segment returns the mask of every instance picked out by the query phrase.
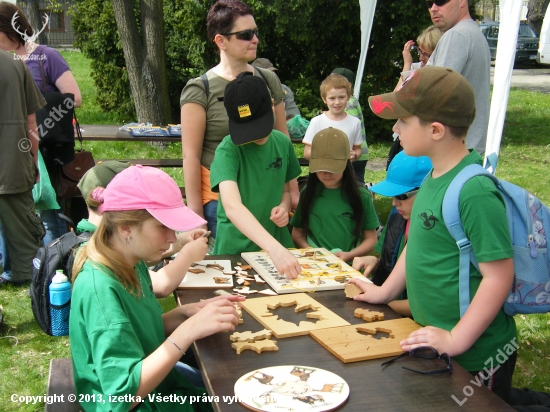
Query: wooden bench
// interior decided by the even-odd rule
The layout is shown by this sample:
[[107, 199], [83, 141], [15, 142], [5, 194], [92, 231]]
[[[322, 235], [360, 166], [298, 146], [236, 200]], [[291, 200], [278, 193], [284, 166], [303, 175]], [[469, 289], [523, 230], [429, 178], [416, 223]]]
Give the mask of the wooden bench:
[[[45, 406], [45, 412], [78, 412], [83, 410], [78, 402], [73, 378], [73, 370], [71, 358], [63, 358], [59, 359], [51, 359], [50, 364], [48, 380], [47, 393], [48, 397], [54, 402]], [[75, 401], [73, 402], [69, 401], [69, 395], [74, 395]]]

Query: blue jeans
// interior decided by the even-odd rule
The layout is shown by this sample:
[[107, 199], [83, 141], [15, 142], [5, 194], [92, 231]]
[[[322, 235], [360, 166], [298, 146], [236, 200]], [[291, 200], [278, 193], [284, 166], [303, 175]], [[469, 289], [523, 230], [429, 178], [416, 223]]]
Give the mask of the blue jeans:
[[9, 260], [9, 255], [7, 245], [3, 228], [1, 221], [0, 222], [0, 263], [2, 270], [1, 276], [7, 280], [11, 280], [11, 266]]
[[212, 200], [203, 206], [203, 210], [204, 216], [207, 221], [207, 226], [208, 230], [212, 232], [211, 236], [215, 238], [217, 230], [216, 231], [217, 225], [217, 211], [218, 201]]
[[58, 216], [59, 213], [64, 213], [65, 207], [65, 200], [59, 200], [58, 202], [61, 208], [62, 209], [42, 210], [38, 210], [37, 212], [41, 219], [43, 223], [46, 233], [43, 239], [43, 244], [47, 245], [67, 232], [67, 222], [63, 219]]
[[182, 375], [189, 380], [189, 381], [193, 386], [198, 387], [204, 388], [205, 386], [200, 371], [186, 364], [181, 362], [177, 362], [174, 368], [177, 371]]

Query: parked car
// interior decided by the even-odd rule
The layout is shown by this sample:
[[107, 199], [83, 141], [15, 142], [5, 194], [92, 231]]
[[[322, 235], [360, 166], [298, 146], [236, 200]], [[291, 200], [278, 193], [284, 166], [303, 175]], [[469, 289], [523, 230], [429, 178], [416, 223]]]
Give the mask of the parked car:
[[[532, 61], [535, 62], [537, 55], [539, 39], [529, 25], [525, 23], [520, 23], [515, 56], [515, 63]], [[490, 50], [492, 60], [496, 60], [496, 54], [499, 29], [499, 22], [481, 22], [479, 27], [487, 40]]]

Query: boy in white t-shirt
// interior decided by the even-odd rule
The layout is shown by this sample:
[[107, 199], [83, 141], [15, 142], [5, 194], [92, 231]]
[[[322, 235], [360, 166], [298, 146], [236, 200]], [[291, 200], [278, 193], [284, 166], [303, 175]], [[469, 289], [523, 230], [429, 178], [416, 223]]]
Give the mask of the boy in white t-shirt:
[[353, 162], [361, 157], [361, 145], [363, 140], [361, 129], [361, 123], [359, 119], [348, 115], [345, 110], [352, 93], [350, 83], [344, 76], [337, 74], [330, 74], [322, 83], [320, 87], [321, 97], [328, 107], [328, 111], [312, 119], [302, 142], [305, 144], [304, 151], [304, 158], [310, 160], [311, 150], [311, 146], [314, 136], [320, 131], [329, 127], [332, 127], [343, 131], [348, 137], [350, 145], [350, 161]]

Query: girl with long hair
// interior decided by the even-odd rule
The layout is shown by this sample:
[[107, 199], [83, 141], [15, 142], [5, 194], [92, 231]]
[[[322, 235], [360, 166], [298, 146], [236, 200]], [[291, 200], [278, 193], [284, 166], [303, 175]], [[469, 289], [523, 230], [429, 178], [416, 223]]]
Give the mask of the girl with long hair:
[[370, 193], [362, 187], [358, 187], [350, 160], [349, 140], [343, 131], [331, 127], [322, 130], [315, 135], [312, 143], [309, 178], [306, 186], [301, 193], [299, 203], [291, 222], [293, 239], [296, 246], [301, 248], [312, 247], [322, 247], [334, 252], [342, 261], [351, 262], [355, 256], [363, 256], [373, 251], [377, 240], [376, 229], [379, 224]]
[[[78, 394], [87, 395], [79, 399], [90, 400], [81, 404], [87, 410], [129, 410], [139, 405], [140, 410], [176, 411], [211, 410], [210, 404], [182, 402], [183, 396], [200, 396], [205, 390], [192, 385], [191, 379], [199, 373], [178, 361], [194, 341], [221, 331], [233, 330], [239, 320], [233, 302], [243, 300], [232, 296], [215, 298], [184, 305], [163, 314], [154, 294], [145, 261], [157, 261], [176, 239], [175, 230], [182, 231], [193, 229], [203, 224], [203, 220], [184, 205], [178, 186], [167, 174], [157, 169], [139, 166], [129, 167], [116, 175], [106, 189], [97, 188], [91, 194], [104, 216], [89, 242], [78, 251], [73, 268], [73, 288], [70, 318], [70, 336], [75, 386]], [[206, 236], [192, 241], [193, 246], [185, 250], [187, 257], [174, 260], [170, 266], [186, 272], [191, 262], [201, 260], [206, 252]], [[182, 395], [177, 400], [175, 396], [169, 401], [163, 395]]]

